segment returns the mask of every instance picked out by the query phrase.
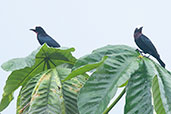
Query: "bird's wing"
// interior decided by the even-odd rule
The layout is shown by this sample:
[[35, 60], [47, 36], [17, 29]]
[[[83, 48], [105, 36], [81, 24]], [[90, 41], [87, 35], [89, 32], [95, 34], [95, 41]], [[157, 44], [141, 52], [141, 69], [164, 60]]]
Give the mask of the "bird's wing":
[[143, 37], [141, 39], [143, 43], [144, 41], [145, 46], [149, 48], [148, 49], [156, 53], [157, 53], [157, 51], [155, 47], [149, 38], [144, 35], [140, 36]]
[[47, 43], [48, 46], [53, 47], [60, 47], [60, 46], [54, 39], [49, 36], [44, 36], [43, 41]]

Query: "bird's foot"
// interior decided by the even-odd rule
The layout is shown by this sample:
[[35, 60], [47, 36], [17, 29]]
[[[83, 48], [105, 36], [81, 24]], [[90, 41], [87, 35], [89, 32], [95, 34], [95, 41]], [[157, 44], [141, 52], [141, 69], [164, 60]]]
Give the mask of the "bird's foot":
[[137, 57], [139, 58], [143, 58], [144, 54], [143, 56], [143, 51], [142, 51], [138, 49], [135, 50], [137, 51], [141, 54]]
[[137, 49], [135, 50], [142, 54], [143, 52], [141, 50]]
[[146, 55], [148, 56], [144, 55], [144, 57], [149, 58], [150, 56], [151, 55]]
[[141, 54], [137, 57], [139, 58], [143, 58], [143, 56]]
[[145, 57], [149, 58], [151, 56], [149, 55]]

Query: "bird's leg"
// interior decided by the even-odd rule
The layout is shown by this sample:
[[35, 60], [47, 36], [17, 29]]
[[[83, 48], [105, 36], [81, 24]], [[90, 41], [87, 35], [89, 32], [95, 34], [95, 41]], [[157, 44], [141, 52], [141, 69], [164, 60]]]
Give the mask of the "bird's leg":
[[144, 57], [149, 58], [150, 56], [150, 54], [146, 55], [144, 55]]
[[137, 57], [139, 58], [143, 58], [144, 54], [143, 56], [143, 51], [142, 51], [138, 49], [135, 50], [137, 51], [141, 54]]
[[150, 53], [148, 56], [145, 57], [149, 58], [150, 57]]
[[137, 49], [135, 50], [138, 51], [141, 55], [143, 52], [141, 50]]

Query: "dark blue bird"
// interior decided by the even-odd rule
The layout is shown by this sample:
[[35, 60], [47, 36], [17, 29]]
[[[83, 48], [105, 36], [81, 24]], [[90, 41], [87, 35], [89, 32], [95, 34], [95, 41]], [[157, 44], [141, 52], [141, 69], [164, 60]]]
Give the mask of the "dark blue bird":
[[42, 27], [38, 26], [34, 29], [30, 29], [30, 30], [35, 32], [37, 34], [37, 38], [40, 44], [43, 45], [45, 43], [50, 47], [60, 47], [60, 45], [52, 38], [46, 33]]
[[155, 47], [149, 38], [147, 37], [143, 34], [142, 33], [142, 29], [143, 27], [138, 28], [140, 29], [137, 28], [135, 29], [134, 34], [134, 39], [136, 44], [143, 52], [144, 53], [146, 54], [147, 53], [151, 55], [158, 60], [158, 61], [161, 65], [161, 66], [165, 68], [165, 64], [160, 58], [160, 56], [157, 51]]

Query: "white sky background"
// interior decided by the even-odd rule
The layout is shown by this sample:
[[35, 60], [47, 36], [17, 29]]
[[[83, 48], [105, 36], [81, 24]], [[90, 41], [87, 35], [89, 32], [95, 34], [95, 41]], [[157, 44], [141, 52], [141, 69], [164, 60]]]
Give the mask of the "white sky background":
[[[13, 58], [24, 57], [28, 55], [39, 46], [39, 44], [36, 38], [36, 34], [28, 30], [31, 28], [33, 28], [37, 25], [41, 25], [45, 29], [47, 33], [51, 36], [63, 46], [68, 47], [75, 47], [76, 51], [74, 53], [75, 57], [80, 57], [86, 54], [91, 53], [92, 50], [110, 44], [114, 45], [117, 44], [121, 44], [128, 45], [133, 47], [137, 47], [134, 42], [133, 35], [134, 28], [138, 25], [144, 25], [143, 33], [150, 38], [156, 47], [162, 59], [166, 64], [166, 68], [171, 71], [171, 56], [170, 52], [171, 42], [171, 1], [167, 0], [144, 0], [141, 2], [138, 0], [70, 0], [45, 0], [24, 0], [0, 0], [0, 34], [1, 32], [0, 41], [1, 39], [0, 48], [1, 55], [0, 58], [0, 65], [4, 62], [8, 60]], [[1, 114], [14, 114], [16, 110], [16, 99], [18, 94], [16, 91], [14, 95], [15, 98], [10, 104]], [[0, 67], [0, 98], [1, 98], [5, 81], [10, 73], [3, 71]], [[123, 114], [125, 99], [123, 98], [109, 114]]]

